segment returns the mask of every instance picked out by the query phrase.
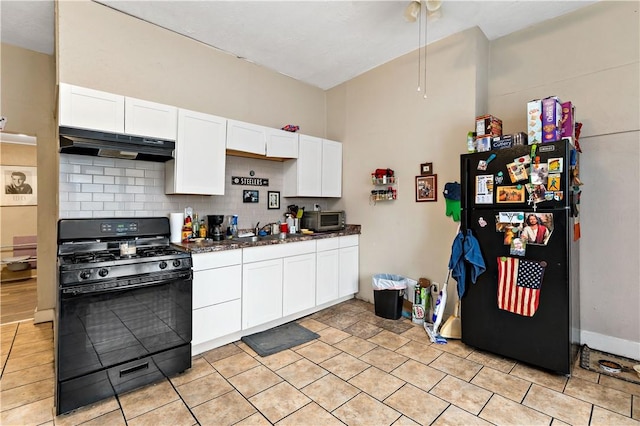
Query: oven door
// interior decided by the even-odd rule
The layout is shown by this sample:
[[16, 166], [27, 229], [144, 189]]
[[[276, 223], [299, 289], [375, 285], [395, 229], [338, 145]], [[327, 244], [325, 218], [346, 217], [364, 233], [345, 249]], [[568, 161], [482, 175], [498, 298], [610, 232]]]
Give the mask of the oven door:
[[122, 280], [63, 287], [59, 290], [57, 348], [58, 413], [64, 412], [117, 393], [124, 392], [186, 369], [191, 366], [192, 308], [192, 271], [188, 270], [156, 275], [149, 275], [127, 280], [124, 286]]

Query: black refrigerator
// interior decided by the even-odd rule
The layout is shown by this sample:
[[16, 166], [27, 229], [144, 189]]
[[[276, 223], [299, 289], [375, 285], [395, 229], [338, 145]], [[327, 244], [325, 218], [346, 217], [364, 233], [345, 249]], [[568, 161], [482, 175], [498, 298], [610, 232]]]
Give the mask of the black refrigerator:
[[461, 226], [464, 233], [469, 229], [478, 244], [487, 269], [474, 283], [466, 282], [461, 304], [462, 341], [470, 346], [542, 368], [569, 375], [579, 349], [579, 300], [578, 251], [579, 225], [577, 219], [579, 198], [578, 153], [567, 139], [558, 142], [533, 145], [518, 145], [508, 148], [461, 155]]

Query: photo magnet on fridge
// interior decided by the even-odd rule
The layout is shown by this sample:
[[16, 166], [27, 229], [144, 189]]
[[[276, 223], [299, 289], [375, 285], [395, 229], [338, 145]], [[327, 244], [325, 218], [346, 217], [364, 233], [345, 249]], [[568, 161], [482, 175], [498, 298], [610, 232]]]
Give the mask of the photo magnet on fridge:
[[507, 169], [512, 183], [514, 183], [525, 180], [528, 180], [529, 177], [527, 171], [527, 166], [522, 163], [513, 162], [507, 165]]
[[561, 174], [549, 174], [548, 178], [547, 187], [547, 191], [557, 191], [561, 190]]
[[548, 161], [548, 169], [549, 173], [562, 173], [563, 171], [563, 158], [550, 158]]

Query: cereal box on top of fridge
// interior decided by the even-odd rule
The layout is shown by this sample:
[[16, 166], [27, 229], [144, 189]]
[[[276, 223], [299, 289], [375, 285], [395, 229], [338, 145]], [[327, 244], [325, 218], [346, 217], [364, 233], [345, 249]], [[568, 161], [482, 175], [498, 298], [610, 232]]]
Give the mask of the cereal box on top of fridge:
[[542, 141], [542, 107], [540, 98], [527, 102], [527, 127], [528, 145], [541, 143]]
[[484, 115], [482, 116], [476, 117], [476, 139], [484, 136], [502, 136], [502, 120], [499, 119], [491, 115]]
[[542, 142], [545, 143], [557, 141], [561, 139], [562, 109], [560, 100], [555, 95], [542, 99]]
[[571, 138], [574, 136], [575, 122], [575, 106], [573, 106], [571, 101], [568, 101], [561, 104], [562, 108], [561, 138]]

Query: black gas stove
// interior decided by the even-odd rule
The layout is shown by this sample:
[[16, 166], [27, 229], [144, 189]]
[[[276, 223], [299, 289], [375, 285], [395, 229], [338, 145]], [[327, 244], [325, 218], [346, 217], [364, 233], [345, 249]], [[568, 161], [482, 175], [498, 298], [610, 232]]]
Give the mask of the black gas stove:
[[56, 411], [60, 414], [113, 395], [122, 393], [183, 371], [191, 366], [192, 302], [192, 263], [190, 254], [171, 246], [168, 217], [149, 218], [62, 219], [58, 223], [58, 274], [57, 369]]

